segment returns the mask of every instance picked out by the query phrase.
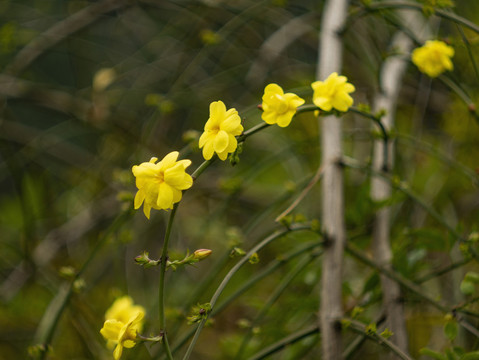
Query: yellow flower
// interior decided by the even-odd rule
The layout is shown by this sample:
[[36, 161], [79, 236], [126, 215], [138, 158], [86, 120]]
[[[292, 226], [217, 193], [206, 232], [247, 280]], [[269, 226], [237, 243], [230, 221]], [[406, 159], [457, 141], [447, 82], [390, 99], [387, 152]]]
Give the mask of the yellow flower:
[[110, 343], [116, 344], [113, 354], [115, 360], [119, 360], [122, 354], [124, 348], [131, 348], [136, 345], [138, 328], [143, 318], [144, 314], [143, 312], [138, 312], [135, 316], [129, 319], [127, 323], [114, 319], [106, 320], [100, 332], [103, 336]]
[[[115, 320], [124, 324], [128, 323], [130, 319], [135, 318], [140, 312], [144, 317], [145, 310], [142, 306], [138, 305], [134, 305], [133, 300], [128, 296], [124, 296], [115, 300], [111, 307], [106, 311], [105, 316], [105, 320]], [[133, 327], [137, 332], [141, 332], [144, 323], [140, 321], [135, 323]], [[113, 348], [117, 341], [108, 340], [107, 345], [109, 348]]]
[[158, 209], [169, 209], [173, 208], [173, 204], [179, 202], [182, 197], [182, 190], [186, 190], [192, 186], [193, 181], [191, 176], [184, 171], [191, 164], [191, 160], [183, 160], [177, 161], [179, 153], [175, 151], [165, 156], [160, 162], [156, 163], [158, 159], [154, 157], [149, 161], [132, 167], [132, 171], [136, 179], [136, 184], [138, 191], [134, 200], [134, 206], [136, 210], [143, 204], [144, 215], [149, 219], [151, 208]]
[[349, 93], [355, 92], [355, 87], [350, 83], [347, 82], [347, 78], [344, 76], [339, 76], [335, 71], [324, 81], [317, 81], [312, 83], [311, 85], [314, 91], [313, 98], [313, 103], [321, 109], [325, 111], [331, 111], [332, 108], [345, 113], [353, 104], [353, 100]]
[[296, 111], [298, 106], [302, 105], [305, 101], [294, 93], [288, 93], [284, 94], [283, 89], [278, 85], [273, 83], [266, 86], [264, 92], [262, 106], [263, 109], [262, 118], [267, 124], [277, 124], [281, 127], [285, 127], [289, 125]]
[[[135, 317], [137, 313], [142, 312], [144, 315], [145, 310], [142, 306], [138, 305], [134, 305], [132, 298], [129, 296], [124, 296], [115, 300], [111, 307], [106, 311], [105, 316], [105, 320], [114, 319], [126, 323], [133, 317]], [[138, 330], [141, 331], [141, 326]]]
[[412, 53], [412, 62], [418, 67], [420, 71], [431, 77], [436, 77], [447, 70], [453, 70], [453, 64], [451, 59], [454, 55], [454, 49], [450, 46], [446, 45], [444, 42], [436, 40], [430, 40], [423, 46], [415, 49]]
[[241, 124], [241, 120], [236, 109], [234, 108], [227, 110], [225, 104], [221, 101], [217, 101], [210, 104], [210, 116], [204, 127], [204, 131], [199, 140], [199, 147], [203, 149], [203, 156], [206, 160], [210, 160], [215, 152], [221, 160], [226, 160], [228, 154], [234, 152], [237, 147], [237, 141], [235, 137], [243, 132], [243, 127]]

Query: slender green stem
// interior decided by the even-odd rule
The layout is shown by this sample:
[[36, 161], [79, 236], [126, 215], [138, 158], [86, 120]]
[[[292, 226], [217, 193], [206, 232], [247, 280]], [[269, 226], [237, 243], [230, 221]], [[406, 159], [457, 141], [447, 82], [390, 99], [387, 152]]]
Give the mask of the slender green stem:
[[[405, 278], [400, 274], [391, 269], [389, 269], [376, 263], [358, 250], [355, 246], [348, 242], [344, 250], [365, 264], [377, 270], [382, 274], [395, 281], [405, 288], [414, 293], [424, 300], [428, 302], [437, 309], [445, 313], [452, 313], [453, 311], [465, 313], [465, 311], [459, 308], [451, 307], [441, 301], [436, 300], [436, 298], [428, 294], [421, 289], [419, 285]], [[456, 320], [462, 327], [477, 337], [479, 337], [479, 331], [465, 320], [460, 314], [456, 314]]]
[[347, 329], [350, 329], [365, 336], [370, 339], [371, 339], [380, 344], [388, 349], [400, 358], [404, 360], [414, 360], [410, 356], [405, 353], [398, 347], [387, 339], [383, 337], [376, 333], [370, 333], [366, 331], [365, 325], [355, 320], [351, 319], [347, 319], [348, 323]]
[[165, 278], [167, 266], [168, 254], [168, 245], [172, 227], [173, 221], [178, 207], [178, 203], [176, 203], [173, 208], [170, 214], [164, 238], [163, 246], [161, 255], [159, 283], [159, 318], [160, 330], [164, 333], [163, 340], [164, 349], [168, 359], [171, 360], [173, 359], [170, 348], [166, 331], [165, 306], [164, 302]]
[[[247, 262], [251, 256], [273, 241], [279, 238], [292, 231], [305, 230], [310, 230], [310, 225], [294, 225], [287, 229], [283, 230], [278, 230], [266, 238], [251, 249], [225, 276], [210, 300], [211, 309], [214, 309], [216, 303], [219, 297], [228, 283], [236, 272]], [[208, 318], [204, 318], [199, 324], [191, 342], [182, 360], [188, 360], [194, 348], [205, 323]]]
[[461, 86], [454, 81], [449, 77], [445, 75], [441, 75], [438, 79], [445, 85], [458, 95], [463, 102], [467, 105], [470, 113], [479, 125], [479, 116], [476, 111], [476, 106], [471, 98]]
[[274, 303], [279, 297], [286, 289], [296, 276], [308, 266], [315, 257], [320, 255], [320, 253], [314, 253], [307, 255], [301, 259], [294, 269], [291, 270], [278, 285], [275, 290], [271, 295], [257, 315], [255, 319], [252, 321], [248, 331], [244, 336], [236, 355], [235, 359], [240, 359], [243, 354], [253, 335], [253, 330], [256, 325], [262, 320]]
[[[261, 280], [273, 272], [281, 266], [287, 263], [294, 258], [308, 251], [311, 251], [320, 246], [322, 246], [322, 242], [315, 241], [306, 244], [297, 249], [296, 249], [289, 253], [283, 258], [277, 259], [261, 272], [257, 274], [244, 283], [235, 291], [215, 307], [211, 312], [210, 317], [220, 312], [236, 299]], [[175, 352], [184, 345], [189, 338], [193, 335], [195, 329], [193, 329], [183, 335], [183, 336], [175, 345], [172, 351]]]
[[204, 161], [191, 175], [194, 180], [195, 180], [211, 165], [216, 159], [216, 157], [213, 157], [212, 159]]
[[258, 353], [250, 357], [248, 360], [259, 360], [264, 359], [273, 354], [279, 351], [289, 345], [315, 334], [319, 332], [319, 325], [315, 324], [294, 333], [263, 349]]
[[471, 45], [466, 35], [465, 34], [463, 29], [457, 23], [456, 25], [457, 29], [460, 34], [463, 41], [466, 47], [468, 54], [469, 57], [473, 67], [476, 78], [476, 82], [478, 82], [479, 80], [479, 72], [475, 58], [471, 48]]
[[360, 163], [354, 159], [347, 157], [343, 157], [342, 164], [349, 167], [365, 171], [375, 176], [379, 176], [384, 178], [390, 181], [392, 186], [404, 193], [418, 204], [425, 210], [429, 213], [429, 215], [445, 227], [455, 238], [461, 242], [465, 240], [464, 237], [459, 234], [455, 228], [451, 225], [433, 208], [417, 195], [414, 191], [410, 189], [408, 185], [404, 183], [399, 181], [395, 178], [388, 174], [382, 172], [374, 171], [371, 167]]
[[[419, 3], [410, 1], [376, 1], [358, 9], [350, 13], [349, 17], [345, 23], [346, 24], [341, 33], [346, 32], [351, 27], [355, 20], [370, 13], [386, 9], [395, 9], [404, 8], [417, 10], [423, 12], [423, 5]], [[468, 20], [458, 15], [451, 12], [438, 9], [436, 9], [434, 14], [445, 19], [450, 20], [460, 25], [464, 26], [477, 33], [479, 33], [479, 26]]]
[[39, 358], [41, 360], [45, 359], [49, 345], [53, 337], [54, 332], [58, 324], [62, 314], [66, 308], [73, 292], [75, 280], [79, 279], [90, 263], [95, 257], [101, 248], [110, 237], [113, 232], [116, 231], [131, 214], [131, 209], [130, 209], [118, 215], [103, 236], [97, 241], [95, 246], [82, 266], [68, 285], [60, 288], [56, 297], [52, 300], [39, 325], [35, 337], [35, 342], [44, 345], [45, 350], [40, 353]]
[[460, 261], [451, 264], [445, 267], [438, 270], [432, 271], [432, 272], [421, 277], [415, 280], [415, 282], [420, 283], [426, 282], [426, 281], [437, 278], [437, 277], [447, 273], [451, 271], [461, 267], [465, 265], [471, 261], [471, 258], [467, 258]]
[[242, 142], [243, 141], [248, 137], [272, 125], [265, 123], [259, 123], [250, 129], [246, 131], [242, 134], [237, 137], [238, 142]]

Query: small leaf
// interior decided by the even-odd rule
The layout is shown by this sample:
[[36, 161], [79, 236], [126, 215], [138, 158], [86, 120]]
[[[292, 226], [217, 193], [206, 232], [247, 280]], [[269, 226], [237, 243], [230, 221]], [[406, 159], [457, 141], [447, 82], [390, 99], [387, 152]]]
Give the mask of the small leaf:
[[439, 360], [447, 360], [446, 356], [440, 353], [427, 348], [423, 348], [419, 350], [420, 355], [428, 356], [434, 359]]
[[479, 273], [474, 272], [470, 271], [471, 272], [467, 272], [464, 278], [464, 280], [466, 280], [474, 283], [477, 284], [479, 283]]
[[472, 282], [465, 279], [461, 282], [460, 286], [460, 290], [463, 294], [468, 295], [472, 295], [475, 291], [475, 286]]
[[449, 321], [451, 322], [447, 322], [444, 327], [444, 332], [447, 338], [451, 341], [453, 341], [456, 337], [458, 333], [458, 327], [456, 321]]
[[365, 330], [367, 335], [373, 335], [377, 333], [377, 327], [375, 323], [370, 323], [370, 324], [366, 326]]
[[388, 339], [395, 334], [390, 330], [387, 328], [380, 334], [383, 338]]

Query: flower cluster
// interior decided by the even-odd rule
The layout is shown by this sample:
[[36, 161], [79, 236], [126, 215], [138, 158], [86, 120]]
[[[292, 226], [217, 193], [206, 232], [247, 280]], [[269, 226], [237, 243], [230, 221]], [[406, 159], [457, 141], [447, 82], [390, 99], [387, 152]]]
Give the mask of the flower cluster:
[[412, 61], [418, 68], [422, 72], [433, 78], [438, 76], [444, 72], [453, 70], [453, 64], [451, 59], [454, 55], [454, 49], [443, 42], [438, 40], [431, 40], [426, 42], [423, 46], [415, 49], [412, 53]]
[[179, 153], [175, 151], [165, 156], [161, 161], [157, 163], [158, 158], [154, 157], [148, 162], [141, 163], [132, 167], [132, 171], [136, 179], [136, 184], [138, 191], [134, 200], [134, 206], [136, 210], [143, 204], [144, 215], [149, 219], [151, 208], [158, 209], [172, 209], [173, 205], [181, 200], [182, 196], [182, 190], [186, 190], [192, 186], [193, 180], [191, 176], [184, 171], [191, 164], [191, 160], [183, 160], [177, 161]]
[[124, 348], [131, 348], [135, 346], [137, 342], [137, 333], [141, 331], [143, 326], [143, 319], [145, 312], [144, 307], [134, 304], [132, 300], [129, 296], [124, 296], [115, 301], [105, 314], [105, 322], [100, 332], [107, 341], [107, 346], [111, 348], [115, 347], [113, 354], [115, 360], [120, 359]]
[[[145, 215], [149, 220], [151, 208], [165, 210], [172, 209], [174, 204], [182, 200], [182, 191], [190, 188], [193, 183], [192, 177], [186, 173], [186, 168], [191, 165], [191, 160], [177, 160], [179, 155], [176, 150], [167, 155], [159, 162], [155, 156], [151, 160], [132, 167], [132, 171], [136, 179], [137, 192], [134, 201], [134, 206], [136, 210], [142, 206]], [[215, 154], [222, 161], [226, 160], [229, 154], [236, 153], [238, 146], [238, 136], [242, 134], [244, 129], [238, 112], [235, 108], [227, 109], [223, 101], [215, 101], [210, 104], [209, 117], [204, 127], [204, 131], [199, 138], [199, 145], [205, 160], [211, 160]], [[261, 107], [263, 111], [261, 117], [268, 125], [276, 124], [281, 127], [285, 127], [290, 124], [299, 107], [306, 101], [294, 93], [285, 93], [279, 85], [273, 83], [265, 86]], [[311, 84], [314, 91], [313, 98], [314, 104], [324, 111], [330, 111], [334, 108], [345, 113], [353, 103], [353, 99], [349, 94], [355, 90], [354, 86], [347, 82], [347, 78], [336, 73], [332, 73], [325, 81], [317, 81]]]

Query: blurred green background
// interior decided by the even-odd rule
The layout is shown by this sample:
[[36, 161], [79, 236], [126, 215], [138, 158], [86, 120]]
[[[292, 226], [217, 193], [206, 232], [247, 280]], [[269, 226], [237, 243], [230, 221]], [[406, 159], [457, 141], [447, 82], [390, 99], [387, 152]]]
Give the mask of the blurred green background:
[[[52, 338], [51, 359], [108, 359], [112, 357], [100, 334], [104, 313], [118, 295], [128, 294], [147, 309], [146, 333], [157, 333], [157, 269], [142, 269], [132, 259], [145, 250], [158, 258], [168, 213], [154, 211], [149, 222], [140, 211], [130, 211], [135, 190], [131, 166], [176, 150], [193, 161], [189, 173], [203, 162], [196, 142], [208, 117], [209, 103], [218, 100], [238, 110], [247, 129], [261, 122], [258, 108], [265, 85], [274, 82], [312, 102], [310, 83], [315, 80], [322, 1], [295, 0], [179, 1], [142, 0], [134, 1], [1, 0], [0, 5], [0, 351], [0, 359], [28, 358], [28, 350], [44, 333], [40, 324], [53, 299], [58, 299], [91, 254], [95, 254], [78, 280]], [[294, 201], [316, 171], [320, 162], [319, 125], [311, 112], [297, 116], [286, 130], [274, 126], [246, 140], [239, 165], [215, 162], [186, 193], [179, 208], [171, 241], [170, 258], [179, 258], [198, 248], [211, 248], [214, 255], [195, 266], [168, 273], [166, 299], [170, 341], [174, 344], [191, 328], [184, 319], [193, 304], [207, 302], [228, 269], [238, 260], [228, 256], [234, 246], [248, 249], [279, 225], [273, 220]], [[439, 81], [425, 78], [410, 64], [400, 94], [395, 135], [397, 150], [395, 173], [463, 235], [478, 230], [479, 125], [464, 102]], [[221, 299], [225, 299], [247, 281], [277, 262], [278, 268], [225, 308], [202, 334], [193, 359], [233, 359], [248, 328], [254, 335], [244, 354], [249, 355], [293, 332], [314, 324], [319, 305], [320, 253], [306, 251], [286, 262], [279, 261], [292, 252], [319, 241], [319, 237], [310, 233], [292, 233], [261, 251], [259, 264], [249, 264], [237, 274]], [[413, 280], [461, 258], [460, 249], [445, 228], [402, 192], [394, 191], [392, 240], [397, 271]], [[370, 103], [378, 88], [379, 67], [392, 50], [388, 46], [397, 29], [394, 11], [381, 11], [357, 19], [344, 35], [345, 57], [344, 75], [356, 86], [355, 103]], [[346, 169], [346, 222], [351, 241], [368, 252], [374, 211], [379, 207], [369, 199], [369, 173]], [[446, 38], [456, 51], [454, 72], [449, 75], [477, 102], [479, 78], [472, 60], [478, 57], [479, 34], [464, 29], [463, 35], [453, 23], [430, 17], [436, 38]], [[364, 321], [373, 321], [381, 309], [378, 273], [347, 257], [344, 281], [344, 304], [347, 312], [357, 305], [365, 306]], [[442, 334], [443, 316], [409, 292], [404, 293], [413, 355], [424, 345], [439, 350], [448, 343]], [[345, 154], [368, 164], [374, 137], [369, 120], [349, 114], [343, 119]], [[472, 263], [423, 284], [424, 288], [455, 305], [465, 299], [458, 289], [464, 273], [478, 269]], [[311, 335], [271, 358], [280, 359], [319, 359], [318, 335]], [[320, 219], [319, 186], [315, 186], [292, 214], [296, 221]], [[297, 275], [259, 324], [250, 325], [274, 289], [289, 274], [297, 270]], [[161, 345], [141, 345], [124, 352], [123, 359], [161, 358]], [[455, 13], [479, 22], [479, 2], [456, 0]], [[366, 342], [352, 359], [381, 359], [385, 353], [379, 345]], [[463, 333], [457, 342], [472, 350], [478, 343]], [[361, 1], [351, 1], [351, 9], [361, 6]], [[348, 333], [346, 344], [355, 337]]]

